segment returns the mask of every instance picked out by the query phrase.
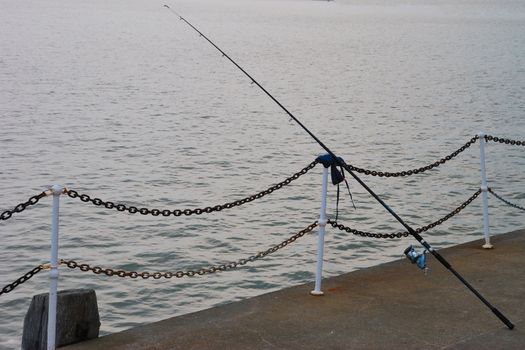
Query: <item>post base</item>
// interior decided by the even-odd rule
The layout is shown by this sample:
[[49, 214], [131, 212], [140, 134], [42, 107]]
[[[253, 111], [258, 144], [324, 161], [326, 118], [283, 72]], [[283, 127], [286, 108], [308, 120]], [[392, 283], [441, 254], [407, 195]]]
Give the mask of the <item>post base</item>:
[[316, 291], [314, 290], [310, 292], [310, 295], [315, 296], [323, 296], [324, 294], [324, 292], [320, 291]]

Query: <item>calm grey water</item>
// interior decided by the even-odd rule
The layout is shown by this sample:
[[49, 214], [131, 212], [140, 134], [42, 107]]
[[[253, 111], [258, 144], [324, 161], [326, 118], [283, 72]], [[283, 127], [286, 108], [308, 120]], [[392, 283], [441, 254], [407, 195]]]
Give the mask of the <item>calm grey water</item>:
[[[295, 173], [323, 151], [233, 66], [164, 7], [162, 2], [131, 0], [47, 0], [0, 0], [0, 210], [8, 209], [56, 183], [108, 200], [160, 209], [193, 208], [219, 204], [256, 193]], [[241, 1], [183, 0], [169, 3], [227, 51], [331, 148], [353, 165], [372, 169], [397, 171], [426, 165], [457, 149], [480, 130], [498, 136], [525, 140], [525, 2], [467, 0], [455, 1]], [[231, 210], [207, 215], [176, 218], [146, 217], [105, 210], [63, 196], [61, 206], [60, 257], [103, 266], [142, 271], [171, 271], [200, 267], [244, 258], [283, 240], [317, 219], [322, 168], [317, 167], [290, 186], [260, 200]], [[60, 288], [95, 288], [98, 294], [103, 334], [245, 298], [313, 280], [317, 239], [315, 232], [269, 257], [234, 271], [207, 276], [172, 280], [124, 280], [61, 268]], [[362, 178], [409, 223], [418, 227], [439, 219], [470, 196], [479, 186], [478, 143], [459, 157], [435, 171], [407, 178]], [[33, 208], [0, 223], [0, 285], [4, 286], [35, 266], [49, 260], [50, 197]], [[332, 276], [398, 258], [411, 240], [374, 241], [328, 230], [324, 276]], [[525, 205], [525, 156], [522, 148], [489, 143], [486, 153], [489, 184], [509, 200]], [[0, 349], [19, 348], [24, 315], [33, 294], [47, 291], [48, 278], [43, 272], [13, 292], [1, 296]], [[362, 230], [390, 233], [402, 228], [355, 183], [351, 183], [357, 210], [353, 210], [347, 197], [341, 200], [341, 222]], [[438, 248], [482, 237], [480, 199], [463, 212], [424, 236]], [[494, 235], [523, 227], [523, 214], [490, 199], [491, 229]], [[329, 214], [334, 215], [335, 189], [330, 187]]]

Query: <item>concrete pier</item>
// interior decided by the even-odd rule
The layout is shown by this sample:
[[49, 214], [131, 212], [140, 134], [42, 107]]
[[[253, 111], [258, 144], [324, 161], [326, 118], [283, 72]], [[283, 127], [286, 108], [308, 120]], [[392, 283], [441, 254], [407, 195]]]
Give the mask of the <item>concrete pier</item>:
[[525, 349], [525, 230], [521, 230], [493, 237], [494, 250], [483, 250], [481, 240], [441, 250], [441, 254], [489, 301], [515, 324], [515, 330], [510, 330], [457, 279], [430, 255], [428, 261], [430, 271], [427, 276], [405, 259], [353, 272], [323, 281], [324, 296], [316, 297], [308, 295], [314, 285], [305, 284], [234, 303], [169, 319], [63, 348], [68, 350], [123, 349], [376, 349]]

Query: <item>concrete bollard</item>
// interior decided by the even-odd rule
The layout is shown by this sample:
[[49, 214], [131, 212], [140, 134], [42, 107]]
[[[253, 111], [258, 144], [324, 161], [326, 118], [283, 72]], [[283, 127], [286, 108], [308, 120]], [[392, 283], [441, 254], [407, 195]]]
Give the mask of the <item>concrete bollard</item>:
[[[57, 310], [56, 337], [56, 347], [63, 346], [95, 338], [99, 335], [100, 322], [95, 291], [90, 289], [77, 289], [73, 290], [58, 291]], [[24, 320], [24, 325], [22, 341], [22, 350], [47, 350], [48, 293], [34, 295]]]

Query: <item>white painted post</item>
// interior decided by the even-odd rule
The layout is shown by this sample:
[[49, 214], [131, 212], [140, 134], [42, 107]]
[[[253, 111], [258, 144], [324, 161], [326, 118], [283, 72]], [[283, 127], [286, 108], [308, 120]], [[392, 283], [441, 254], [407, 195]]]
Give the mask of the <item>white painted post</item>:
[[50, 272], [49, 276], [50, 280], [50, 290], [49, 295], [48, 316], [47, 343], [47, 350], [55, 350], [56, 346], [56, 322], [57, 300], [57, 296], [58, 278], [59, 274], [58, 269], [58, 244], [59, 222], [59, 200], [62, 192], [62, 188], [59, 184], [52, 187], [53, 200], [52, 217], [51, 244], [51, 249]]
[[494, 247], [490, 242], [489, 228], [488, 205], [488, 188], [486, 176], [485, 159], [485, 132], [479, 132], [478, 134], [480, 142], [480, 161], [481, 189], [483, 212], [483, 217], [484, 233], [485, 243], [482, 247], [486, 249], [490, 249]]
[[324, 167], [323, 170], [322, 191], [321, 196], [321, 203], [319, 223], [318, 244], [317, 258], [316, 273], [315, 285], [314, 290], [309, 293], [315, 296], [320, 296], [324, 294], [321, 290], [322, 268], [323, 263], [324, 245], [325, 228], [327, 223], [326, 212], [327, 191], [328, 181], [328, 167]]

